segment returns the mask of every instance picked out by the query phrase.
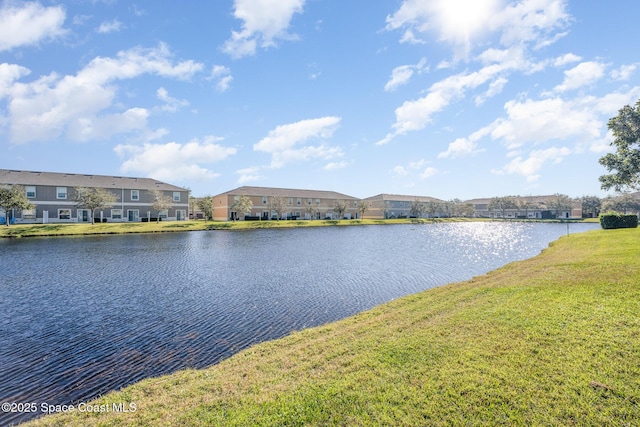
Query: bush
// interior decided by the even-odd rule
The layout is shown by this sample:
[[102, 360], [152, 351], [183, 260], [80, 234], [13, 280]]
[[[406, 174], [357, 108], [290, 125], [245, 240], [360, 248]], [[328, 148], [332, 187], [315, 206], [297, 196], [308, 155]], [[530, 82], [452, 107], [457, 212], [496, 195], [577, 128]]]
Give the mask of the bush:
[[600, 215], [600, 224], [603, 229], [633, 228], [638, 228], [638, 216], [634, 214], [627, 215], [623, 214], [611, 213], [608, 213]]

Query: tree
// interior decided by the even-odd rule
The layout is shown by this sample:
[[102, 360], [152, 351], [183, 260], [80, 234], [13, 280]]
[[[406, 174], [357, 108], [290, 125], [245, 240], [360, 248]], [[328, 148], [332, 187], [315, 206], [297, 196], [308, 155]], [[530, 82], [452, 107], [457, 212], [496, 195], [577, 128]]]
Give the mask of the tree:
[[[247, 195], [243, 195], [236, 199], [230, 209], [237, 212], [235, 213], [241, 213], [245, 215], [245, 217], [247, 213], [250, 213], [253, 207], [253, 203]], [[234, 219], [238, 218], [237, 214]]]
[[473, 204], [469, 203], [462, 203], [458, 208], [458, 213], [460, 217], [473, 217], [475, 213], [475, 208]]
[[307, 205], [307, 208], [306, 206], [305, 211], [308, 215], [309, 219], [314, 219], [316, 214], [317, 210], [314, 205]]
[[345, 213], [347, 209], [347, 203], [343, 200], [336, 200], [335, 203], [333, 210], [336, 214], [339, 220], [343, 219]]
[[601, 188], [605, 190], [613, 189], [618, 192], [628, 189], [640, 190], [640, 100], [638, 100], [633, 108], [627, 105], [620, 109], [618, 115], [609, 120], [608, 127], [615, 138], [610, 145], [616, 148], [616, 152], [607, 154], [599, 159], [599, 163], [607, 169], [611, 174], [600, 176]]
[[160, 216], [160, 211], [167, 210], [172, 206], [173, 202], [171, 198], [159, 190], [156, 189], [151, 191], [151, 194], [153, 198], [152, 208], [158, 211], [157, 217], [157, 221], [159, 224]]
[[8, 227], [10, 224], [10, 220], [9, 213], [14, 209], [24, 210], [34, 208], [27, 198], [24, 188], [19, 185], [14, 185], [11, 187], [0, 187], [0, 209], [5, 210], [5, 222]]
[[491, 211], [497, 210], [501, 211], [502, 218], [505, 218], [506, 214], [506, 210], [511, 209], [516, 209], [517, 207], [514, 197], [510, 196], [504, 197], [496, 197], [492, 198], [488, 206], [488, 210]]
[[271, 211], [275, 211], [277, 214], [277, 219], [280, 220], [282, 216], [282, 214], [286, 209], [288, 205], [287, 199], [283, 197], [279, 196], [272, 196], [269, 204], [270, 208]]
[[204, 215], [206, 220], [213, 220], [213, 200], [212, 196], [206, 196], [197, 200], [196, 204], [198, 208], [202, 211]]
[[595, 196], [583, 196], [581, 199], [582, 203], [583, 217], [588, 217], [590, 214], [594, 217], [598, 217], [600, 213], [601, 209], [602, 201], [599, 197]]
[[409, 212], [409, 216], [418, 218], [422, 217], [426, 210], [426, 206], [416, 198], [416, 199], [412, 201], [410, 207]]
[[436, 215], [440, 215], [442, 208], [442, 206], [440, 202], [434, 201], [428, 201], [425, 206], [425, 210], [429, 217], [432, 218], [436, 217]]
[[371, 206], [371, 203], [364, 200], [360, 200], [358, 204], [357, 210], [360, 215], [360, 219], [364, 219], [364, 214], [368, 211]]
[[617, 197], [609, 197], [604, 200], [602, 204], [602, 210], [607, 211], [611, 211], [618, 212], [626, 214], [640, 211], [640, 200], [632, 195], [627, 193]]
[[573, 204], [572, 200], [569, 196], [561, 194], [555, 193], [553, 198], [548, 201], [548, 208], [555, 212], [555, 217], [559, 219], [561, 211], [567, 211], [571, 212]]
[[117, 201], [116, 195], [102, 188], [93, 188], [77, 187], [76, 189], [75, 202], [78, 207], [88, 209], [90, 212], [92, 225], [94, 222], [93, 214], [95, 210], [109, 208]]

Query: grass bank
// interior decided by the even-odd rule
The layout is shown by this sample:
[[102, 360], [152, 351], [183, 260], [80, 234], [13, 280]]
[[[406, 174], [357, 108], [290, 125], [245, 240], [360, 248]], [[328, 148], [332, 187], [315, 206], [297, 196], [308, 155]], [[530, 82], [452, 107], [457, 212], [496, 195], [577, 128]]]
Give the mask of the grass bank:
[[36, 420], [33, 425], [92, 425], [115, 426], [136, 425], [297, 426], [318, 425], [381, 426], [523, 425], [568, 426], [637, 425], [640, 413], [640, 230], [592, 231], [563, 237], [535, 258], [511, 264], [483, 276], [402, 298], [332, 324], [296, 332], [285, 338], [252, 347], [208, 369], [182, 371], [172, 375], [143, 381], [93, 402], [98, 405], [135, 405], [135, 413], [77, 411]]
[[391, 219], [383, 220], [365, 219], [363, 220], [318, 220], [310, 221], [306, 220], [290, 221], [241, 221], [231, 222], [198, 220], [194, 221], [140, 222], [124, 223], [69, 224], [23, 224], [7, 226], [0, 226], [0, 238], [41, 237], [112, 234], [143, 233], [171, 232], [180, 231], [229, 230], [277, 228], [362, 225], [385, 224], [399, 224], [422, 223], [449, 221], [478, 221], [473, 219]]

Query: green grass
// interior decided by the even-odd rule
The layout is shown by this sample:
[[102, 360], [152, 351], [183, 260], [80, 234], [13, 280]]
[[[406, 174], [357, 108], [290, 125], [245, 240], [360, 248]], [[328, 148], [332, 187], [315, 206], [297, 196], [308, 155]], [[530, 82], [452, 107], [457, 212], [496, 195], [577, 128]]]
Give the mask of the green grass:
[[640, 413], [640, 230], [625, 230], [599, 230], [562, 237], [539, 256], [507, 266], [465, 282], [456, 283], [402, 298], [332, 324], [296, 332], [280, 340], [258, 344], [208, 369], [182, 371], [168, 376], [146, 380], [100, 399], [96, 403], [136, 403], [136, 413], [75, 413], [38, 419], [33, 425], [152, 426], [156, 425], [277, 426], [477, 426], [481, 425], [558, 426], [637, 426]]

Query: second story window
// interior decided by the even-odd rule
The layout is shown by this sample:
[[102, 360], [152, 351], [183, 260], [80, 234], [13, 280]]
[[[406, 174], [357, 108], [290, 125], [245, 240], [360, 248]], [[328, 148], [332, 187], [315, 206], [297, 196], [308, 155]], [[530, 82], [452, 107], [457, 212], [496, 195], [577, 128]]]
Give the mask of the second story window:
[[67, 199], [67, 187], [57, 187], [56, 189], [57, 199]]
[[175, 202], [179, 202], [181, 198], [180, 193], [181, 192], [173, 192], [173, 201]]
[[139, 199], [139, 190], [131, 190], [131, 200], [134, 201], [138, 201]]
[[26, 197], [29, 198], [36, 198], [36, 187], [34, 186], [26, 186], [24, 187], [25, 189]]

